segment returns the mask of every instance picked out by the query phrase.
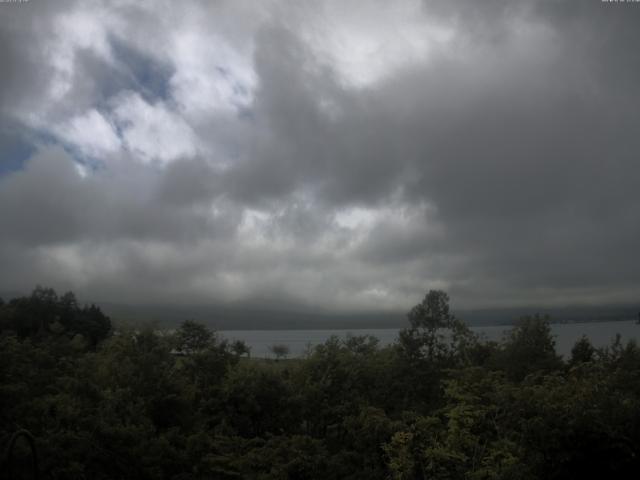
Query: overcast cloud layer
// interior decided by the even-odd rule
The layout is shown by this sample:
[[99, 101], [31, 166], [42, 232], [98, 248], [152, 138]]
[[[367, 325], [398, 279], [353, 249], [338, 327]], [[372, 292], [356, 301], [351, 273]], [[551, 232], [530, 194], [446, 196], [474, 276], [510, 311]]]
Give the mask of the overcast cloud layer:
[[340, 311], [408, 309], [431, 288], [447, 289], [458, 307], [640, 302], [640, 3], [533, 1], [217, 1], [33, 1], [0, 6], [0, 291], [28, 290], [37, 283], [76, 291], [82, 298], [123, 302], [263, 303]]

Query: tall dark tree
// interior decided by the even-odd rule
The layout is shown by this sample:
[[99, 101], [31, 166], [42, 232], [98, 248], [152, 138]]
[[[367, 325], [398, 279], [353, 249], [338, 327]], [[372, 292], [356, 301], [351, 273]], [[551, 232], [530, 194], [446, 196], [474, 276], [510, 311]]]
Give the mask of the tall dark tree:
[[498, 356], [498, 367], [506, 371], [510, 379], [519, 381], [525, 378], [528, 374], [539, 371], [548, 372], [560, 368], [562, 364], [561, 358], [555, 352], [555, 341], [551, 332], [549, 316], [534, 315], [521, 318], [513, 329], [506, 333], [501, 351]]
[[593, 361], [595, 358], [596, 350], [591, 343], [587, 337], [583, 335], [574, 345], [571, 351], [570, 365], [575, 365], [579, 364]]
[[409, 357], [425, 359], [431, 362], [449, 363], [464, 359], [467, 349], [474, 340], [474, 336], [463, 321], [457, 318], [450, 312], [449, 297], [446, 292], [439, 290], [430, 290], [422, 301], [411, 309], [408, 314], [408, 319], [410, 323], [410, 327], [401, 331], [399, 337], [401, 346]]
[[281, 344], [276, 344], [269, 347], [269, 349], [275, 356], [277, 361], [278, 360], [282, 358], [286, 358], [289, 354], [290, 353], [290, 349], [287, 345]]
[[237, 341], [232, 342], [230, 346], [230, 347], [234, 354], [240, 357], [244, 355], [246, 355], [250, 357], [251, 348], [244, 341], [240, 340], [235, 340]]
[[215, 340], [215, 333], [205, 325], [192, 320], [185, 320], [176, 331], [175, 337], [176, 343], [176, 348], [181, 352], [187, 354], [191, 354], [200, 352], [212, 346]]

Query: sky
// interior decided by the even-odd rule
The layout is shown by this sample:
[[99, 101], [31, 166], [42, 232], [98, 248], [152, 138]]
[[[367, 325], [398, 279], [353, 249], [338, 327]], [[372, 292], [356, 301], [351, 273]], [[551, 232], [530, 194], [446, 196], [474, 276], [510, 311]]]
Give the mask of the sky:
[[37, 283], [75, 292], [81, 299], [136, 304], [223, 304], [343, 312], [408, 310], [430, 289], [446, 289], [455, 306], [465, 308], [640, 303], [640, 2], [531, 0], [335, 1], [331, 0], [195, 1], [133, 0], [0, 2], [0, 292], [29, 292]]

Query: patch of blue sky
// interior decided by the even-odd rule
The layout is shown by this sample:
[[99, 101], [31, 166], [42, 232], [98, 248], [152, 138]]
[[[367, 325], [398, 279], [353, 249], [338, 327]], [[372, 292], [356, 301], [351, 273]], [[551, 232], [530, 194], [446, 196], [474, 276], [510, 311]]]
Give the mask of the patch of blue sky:
[[254, 122], [255, 120], [255, 114], [253, 110], [244, 106], [239, 106], [238, 109], [238, 118], [242, 120], [250, 122]]
[[152, 103], [158, 100], [171, 100], [170, 81], [174, 69], [167, 63], [160, 62], [148, 55], [128, 45], [114, 36], [110, 40], [111, 49], [120, 71], [121, 77], [120, 82], [129, 89], [138, 92], [148, 102]]
[[64, 146], [65, 150], [70, 154], [78, 166], [82, 167], [82, 172], [89, 172], [93, 173], [105, 169], [105, 162], [95, 157], [89, 156], [81, 152], [76, 148], [72, 146]]
[[233, 89], [233, 93], [237, 96], [245, 98], [249, 98], [250, 97], [250, 93], [248, 88], [241, 83], [235, 80], [232, 84]]
[[22, 169], [27, 161], [36, 152], [36, 147], [33, 141], [30, 137], [28, 129], [17, 125], [10, 126], [0, 129], [0, 177]]
[[230, 103], [239, 111], [239, 118], [243, 118], [242, 112], [246, 110], [251, 101], [251, 90], [245, 85], [233, 74], [232, 70], [222, 65], [217, 65], [215, 69], [219, 77], [221, 77], [227, 85], [228, 90], [231, 94]]
[[32, 136], [34, 140], [34, 151], [40, 148], [59, 146], [63, 148], [68, 155], [85, 171], [90, 172], [94, 172], [104, 168], [105, 164], [103, 160], [89, 154], [72, 143], [65, 141], [49, 132], [41, 130], [33, 132]]
[[90, 154], [86, 151], [71, 143], [63, 141], [59, 141], [57, 142], [77, 164], [81, 167], [84, 172], [95, 172], [104, 168], [105, 164], [104, 160]]

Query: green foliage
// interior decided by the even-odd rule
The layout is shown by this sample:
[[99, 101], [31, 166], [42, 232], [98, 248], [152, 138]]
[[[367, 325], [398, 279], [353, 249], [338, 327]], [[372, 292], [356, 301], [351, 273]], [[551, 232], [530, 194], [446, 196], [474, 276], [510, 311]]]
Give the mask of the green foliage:
[[69, 292], [59, 297], [53, 289], [38, 286], [33, 291], [30, 296], [13, 299], [5, 304], [0, 304], [0, 332], [12, 332], [22, 339], [29, 337], [33, 340], [43, 340], [55, 337], [77, 338], [76, 343], [82, 345], [93, 348], [101, 341], [108, 337], [111, 331], [111, 323], [108, 317], [103, 314], [99, 307], [92, 305], [80, 307], [73, 293]]
[[295, 420], [295, 406], [292, 401], [293, 393], [287, 380], [282, 376], [278, 370], [264, 364], [259, 366], [243, 363], [229, 371], [222, 392], [225, 408], [224, 422], [227, 427], [232, 429], [233, 433], [248, 438], [263, 436], [267, 434], [281, 434], [286, 430], [290, 431], [291, 420]]
[[445, 292], [433, 291], [409, 313], [410, 327], [401, 334], [397, 344], [381, 348], [374, 337], [335, 337], [309, 351], [305, 358], [278, 362], [245, 358], [249, 350], [241, 343], [228, 344], [205, 326], [188, 320], [171, 334], [148, 328], [111, 330], [98, 308], [80, 307], [72, 293], [58, 297], [52, 290], [39, 288], [30, 296], [0, 304], [0, 445], [17, 429], [27, 428], [37, 439], [43, 477], [57, 479], [96, 479], [129, 478], [150, 479], [470, 479], [632, 478], [640, 466], [640, 350], [633, 341], [623, 345], [619, 338], [605, 349], [595, 349], [584, 338], [577, 342], [567, 365], [556, 354], [547, 318], [526, 317], [499, 342], [484, 342], [470, 334], [462, 322], [451, 315]]
[[395, 383], [404, 390], [403, 408], [410, 408], [425, 411], [436, 407], [442, 396], [442, 382], [446, 377], [448, 369], [470, 365], [478, 349], [478, 339], [468, 328], [464, 322], [450, 313], [449, 297], [445, 292], [438, 290], [430, 290], [422, 301], [408, 312], [410, 327], [400, 331], [397, 348], [399, 355]]
[[230, 346], [232, 351], [239, 357], [240, 357], [246, 354], [249, 358], [251, 349], [250, 348], [244, 341], [240, 340], [236, 340]]
[[509, 439], [499, 424], [503, 417], [502, 400], [499, 395], [502, 387], [501, 376], [478, 368], [457, 371], [454, 379], [446, 381], [445, 396], [446, 405], [429, 416], [411, 416], [407, 418], [404, 428], [396, 433], [385, 447], [389, 460], [389, 467], [394, 479], [419, 478], [525, 479], [529, 478], [528, 467], [522, 462], [518, 445]]
[[575, 344], [571, 351], [571, 358], [569, 363], [572, 365], [577, 365], [579, 364], [594, 361], [596, 353], [596, 349], [592, 345], [590, 341], [583, 335]]
[[178, 352], [185, 354], [191, 354], [200, 352], [205, 350], [211, 346], [215, 340], [215, 336], [213, 332], [204, 325], [191, 320], [185, 320], [175, 332], [175, 344]]
[[518, 381], [522, 380], [529, 374], [536, 372], [551, 372], [562, 367], [562, 361], [555, 351], [555, 342], [552, 335], [548, 317], [536, 316], [522, 317], [513, 329], [506, 333], [505, 338], [495, 360], [495, 366], [505, 371], [510, 379]]
[[289, 347], [287, 345], [281, 344], [276, 344], [269, 347], [269, 349], [275, 356], [277, 361], [278, 360], [284, 358], [285, 358], [289, 355], [290, 351]]
[[399, 337], [400, 345], [407, 357], [414, 360], [425, 360], [440, 367], [447, 366], [455, 366], [468, 361], [468, 351], [476, 340], [474, 336], [468, 328], [465, 323], [450, 313], [449, 302], [449, 297], [445, 292], [438, 290], [430, 290], [421, 303], [413, 307], [408, 314], [410, 328], [401, 331]]

